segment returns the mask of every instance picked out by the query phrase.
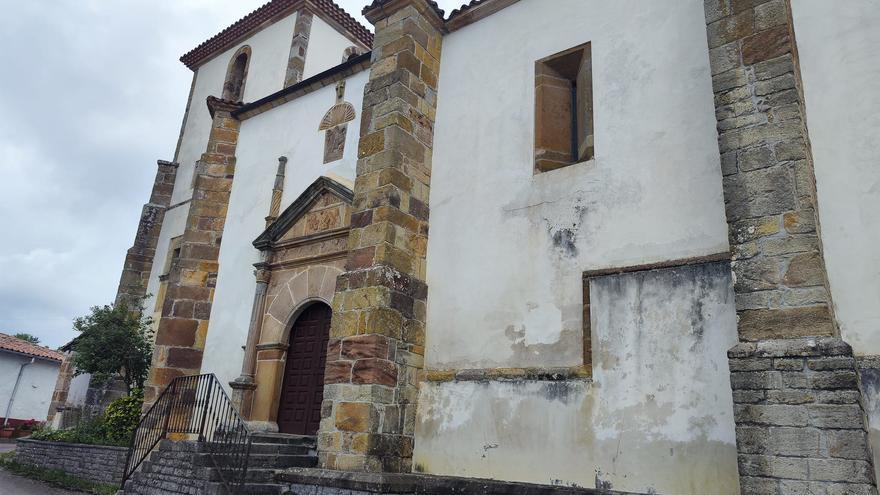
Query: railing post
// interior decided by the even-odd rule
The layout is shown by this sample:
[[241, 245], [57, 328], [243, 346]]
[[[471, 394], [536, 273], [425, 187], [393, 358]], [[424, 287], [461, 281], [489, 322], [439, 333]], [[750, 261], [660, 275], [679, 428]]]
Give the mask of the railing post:
[[171, 387], [168, 404], [166, 407], [165, 418], [163, 428], [163, 432], [160, 438], [166, 438], [168, 431], [168, 427], [170, 418], [173, 411], [173, 404], [176, 397], [176, 391], [178, 379], [174, 379], [171, 384], [170, 388]]
[[204, 429], [209, 405], [214, 383], [210, 380], [205, 380], [207, 383], [207, 390], [205, 395], [205, 399], [203, 405], [202, 416], [200, 421], [199, 434], [199, 441], [203, 443], [206, 439]]

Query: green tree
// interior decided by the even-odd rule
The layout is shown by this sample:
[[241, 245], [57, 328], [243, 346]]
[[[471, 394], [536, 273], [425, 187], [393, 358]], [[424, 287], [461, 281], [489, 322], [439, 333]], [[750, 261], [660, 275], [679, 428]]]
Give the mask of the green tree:
[[17, 333], [13, 336], [16, 338], [28, 342], [32, 344], [39, 344], [41, 340], [37, 337], [27, 333]]
[[100, 383], [117, 376], [125, 383], [129, 396], [134, 390], [142, 388], [150, 368], [153, 350], [152, 319], [143, 315], [143, 299], [131, 306], [123, 302], [114, 305], [96, 306], [92, 308], [90, 314], [75, 319], [73, 326], [80, 334], [75, 340], [73, 347], [75, 354], [73, 360], [78, 374], [88, 373]]

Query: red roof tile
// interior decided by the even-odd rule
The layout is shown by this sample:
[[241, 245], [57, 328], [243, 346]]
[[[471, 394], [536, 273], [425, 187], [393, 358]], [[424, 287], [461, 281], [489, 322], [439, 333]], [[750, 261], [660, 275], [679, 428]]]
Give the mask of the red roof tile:
[[452, 19], [464, 13], [473, 7], [477, 6], [486, 0], [472, 0], [469, 4], [465, 4], [458, 8], [453, 10], [450, 14], [449, 19]]
[[[179, 60], [192, 70], [208, 58], [218, 52], [229, 48], [245, 36], [277, 16], [294, 7], [300, 0], [272, 0], [265, 4], [182, 56]], [[368, 47], [372, 46], [373, 34], [332, 0], [311, 0], [315, 5], [325, 14], [345, 29], [353, 36]]]
[[[392, 0], [375, 0], [363, 9], [361, 13], [365, 13], [381, 5], [386, 4]], [[444, 18], [445, 13], [434, 0], [427, 0], [427, 2], [433, 9], [437, 14], [441, 20]]]
[[0, 350], [5, 350], [39, 358], [61, 362], [63, 359], [63, 354], [48, 348], [30, 343], [5, 334], [0, 333]]

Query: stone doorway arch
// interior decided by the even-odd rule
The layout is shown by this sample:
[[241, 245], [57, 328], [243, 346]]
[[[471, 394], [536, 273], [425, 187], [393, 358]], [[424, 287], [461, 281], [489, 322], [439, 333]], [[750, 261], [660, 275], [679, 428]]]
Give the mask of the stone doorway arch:
[[299, 350], [289, 350], [290, 332], [300, 316], [312, 306], [319, 304], [329, 309], [336, 287], [336, 280], [344, 271], [347, 256], [352, 194], [347, 186], [326, 177], [321, 177], [307, 189], [276, 219], [273, 215], [265, 232], [254, 241], [254, 246], [261, 251], [261, 262], [256, 264], [257, 288], [241, 376], [230, 384], [234, 390], [233, 398], [243, 415], [255, 430], [278, 431], [279, 410], [289, 356], [297, 357]]
[[324, 377], [327, 355], [327, 349], [332, 311], [329, 305], [322, 302], [313, 302], [305, 307], [296, 318], [291, 326], [285, 366], [279, 397], [279, 407], [277, 413], [277, 424], [281, 433], [304, 435], [317, 435], [321, 417], [321, 405], [323, 401]]

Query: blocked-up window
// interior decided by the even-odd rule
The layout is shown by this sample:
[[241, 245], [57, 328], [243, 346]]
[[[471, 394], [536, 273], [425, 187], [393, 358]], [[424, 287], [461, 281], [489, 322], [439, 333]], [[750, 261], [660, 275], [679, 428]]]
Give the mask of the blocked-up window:
[[222, 97], [223, 99], [236, 102], [242, 101], [244, 94], [244, 89], [246, 81], [249, 64], [249, 60], [251, 55], [251, 50], [249, 46], [242, 46], [236, 53], [231, 60], [229, 65], [224, 83]]
[[592, 70], [590, 42], [535, 62], [535, 72], [536, 82], [535, 129], [535, 173], [545, 172], [592, 159], [594, 154], [593, 135]]

